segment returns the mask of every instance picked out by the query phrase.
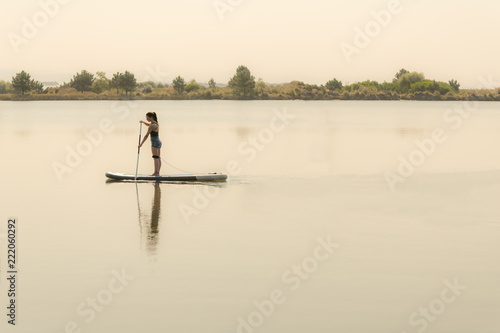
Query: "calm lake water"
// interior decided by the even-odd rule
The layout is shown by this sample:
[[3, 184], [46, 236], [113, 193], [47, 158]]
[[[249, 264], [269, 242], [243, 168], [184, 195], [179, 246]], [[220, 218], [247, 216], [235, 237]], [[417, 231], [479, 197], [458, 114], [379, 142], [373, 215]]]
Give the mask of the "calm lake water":
[[[178, 332], [346, 333], [387, 332], [498, 333], [500, 329], [500, 241], [500, 148], [500, 111], [498, 103], [419, 102], [192, 101], [76, 102], [0, 102], [0, 149], [2, 177], [0, 181], [0, 276], [1, 332], [91, 332], [95, 333]], [[223, 172], [230, 176], [225, 183], [108, 183], [105, 171], [135, 173], [140, 121], [149, 110], [159, 114], [164, 174]], [[18, 243], [17, 328], [7, 324], [7, 218], [18, 217]], [[153, 173], [149, 141], [140, 152], [139, 173]]]

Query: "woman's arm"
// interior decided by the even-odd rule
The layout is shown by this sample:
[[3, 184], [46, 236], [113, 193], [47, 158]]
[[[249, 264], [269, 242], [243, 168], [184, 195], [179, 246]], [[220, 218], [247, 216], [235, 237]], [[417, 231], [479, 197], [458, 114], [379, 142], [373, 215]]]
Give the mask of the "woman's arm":
[[148, 138], [151, 131], [151, 127], [149, 127], [148, 130], [139, 146], [137, 147], [140, 148], [141, 148], [141, 147], [147, 139]]
[[151, 124], [141, 120], [140, 123], [141, 123], [149, 127], [150, 125]]

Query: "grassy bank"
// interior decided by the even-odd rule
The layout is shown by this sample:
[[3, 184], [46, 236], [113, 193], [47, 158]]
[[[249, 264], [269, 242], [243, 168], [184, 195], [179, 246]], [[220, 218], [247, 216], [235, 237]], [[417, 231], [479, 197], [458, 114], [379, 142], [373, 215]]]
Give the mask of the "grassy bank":
[[47, 100], [121, 100], [125, 99], [142, 100], [407, 100], [430, 101], [466, 101], [470, 100], [487, 101], [500, 101], [500, 89], [460, 89], [460, 85], [455, 79], [447, 82], [426, 79], [423, 73], [409, 71], [402, 69], [396, 73], [392, 81], [379, 83], [371, 80], [345, 85], [335, 78], [321, 85], [309, 84], [299, 81], [294, 81], [282, 84], [269, 84], [260, 79], [256, 80], [247, 67], [239, 66], [235, 74], [225, 86], [216, 84], [213, 78], [206, 84], [199, 84], [193, 79], [187, 82], [179, 75], [170, 84], [147, 81], [138, 83], [134, 74], [129, 72], [114, 74], [109, 80], [104, 72], [91, 73], [83, 70], [75, 75], [71, 81], [56, 88], [44, 88], [43, 84], [32, 79], [28, 73], [22, 71], [12, 78], [12, 82], [0, 81], [0, 100], [24, 101]]
[[[351, 91], [343, 90], [333, 91], [323, 87], [305, 85], [298, 82], [293, 82], [288, 84], [269, 86], [265, 89], [245, 98], [247, 100], [406, 100], [429, 101], [466, 101], [470, 100], [487, 101], [500, 101], [500, 89], [488, 90], [462, 90], [457, 93], [448, 92], [444, 95], [437, 91], [432, 93], [427, 91], [407, 93], [387, 92], [362, 87]], [[203, 88], [196, 91], [186, 92], [179, 94], [171, 87], [151, 89], [148, 93], [137, 91], [128, 95], [113, 91], [106, 91], [99, 94], [92, 92], [78, 92], [72, 88], [49, 88], [46, 94], [31, 93], [26, 95], [6, 94], [0, 94], [0, 100], [23, 101], [74, 100], [124, 100], [128, 99], [137, 100], [236, 100], [241, 98], [235, 97], [230, 88]]]

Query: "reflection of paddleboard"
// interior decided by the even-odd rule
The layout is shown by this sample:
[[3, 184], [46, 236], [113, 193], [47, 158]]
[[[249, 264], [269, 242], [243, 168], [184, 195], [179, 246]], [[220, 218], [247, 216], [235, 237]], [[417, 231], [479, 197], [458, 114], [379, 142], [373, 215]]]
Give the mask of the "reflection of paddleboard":
[[107, 172], [106, 177], [116, 180], [139, 180], [162, 181], [224, 181], [227, 179], [227, 175], [223, 174], [206, 174], [196, 175], [192, 174], [170, 175], [153, 176], [145, 175], [137, 175], [137, 179], [134, 175], [121, 173]]

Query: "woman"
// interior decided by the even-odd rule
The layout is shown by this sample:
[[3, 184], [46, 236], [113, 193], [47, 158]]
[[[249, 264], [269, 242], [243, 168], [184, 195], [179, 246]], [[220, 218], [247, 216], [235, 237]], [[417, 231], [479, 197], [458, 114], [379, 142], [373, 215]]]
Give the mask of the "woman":
[[151, 138], [152, 151], [154, 162], [154, 173], [150, 176], [160, 176], [161, 160], [160, 155], [160, 151], [162, 144], [159, 138], [159, 128], [157, 116], [155, 112], [149, 112], [145, 115], [148, 122], [141, 121], [139, 122], [148, 126], [148, 130], [142, 141], [138, 147], [141, 148], [144, 143], [147, 139], [150, 134]]

